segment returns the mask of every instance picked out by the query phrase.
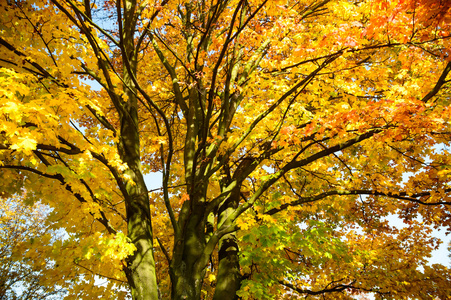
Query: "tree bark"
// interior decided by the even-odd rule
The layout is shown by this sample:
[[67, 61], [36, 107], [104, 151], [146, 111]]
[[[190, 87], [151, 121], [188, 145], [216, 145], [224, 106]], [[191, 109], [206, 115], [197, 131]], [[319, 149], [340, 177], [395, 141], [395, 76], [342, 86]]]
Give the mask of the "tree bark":
[[139, 139], [137, 110], [133, 103], [137, 101], [132, 95], [128, 95], [131, 106], [128, 110], [128, 116], [122, 116], [121, 121], [121, 125], [119, 153], [123, 162], [127, 163], [128, 167], [124, 174], [130, 178], [125, 182], [126, 196], [126, 208], [128, 236], [137, 249], [132, 256], [127, 259], [127, 266], [125, 271], [130, 287], [133, 300], [154, 300], [158, 299], [158, 291], [155, 268], [155, 263], [153, 253], [153, 237], [148, 193], [141, 170]]
[[213, 300], [234, 300], [239, 298], [235, 295], [240, 288], [241, 282], [241, 275], [238, 255], [239, 251], [235, 232], [222, 237], [219, 247], [219, 263], [218, 270], [216, 287]]
[[120, 116], [120, 140], [118, 148], [121, 159], [128, 167], [124, 174], [129, 177], [125, 181], [125, 198], [128, 236], [137, 249], [133, 255], [127, 258], [126, 274], [133, 300], [159, 300], [153, 249], [153, 235], [151, 223], [150, 203], [147, 188], [145, 184], [141, 168], [140, 145], [138, 114], [138, 100], [136, 96], [137, 92], [135, 81], [137, 77], [137, 54], [134, 42], [134, 30], [138, 16], [136, 14], [137, 4], [136, 0], [125, 0], [123, 8], [123, 26], [120, 32], [123, 46], [122, 51], [124, 92], [127, 98], [122, 100], [122, 106], [118, 109]]
[[[202, 261], [202, 257], [206, 242], [205, 230], [203, 225], [203, 217], [204, 205], [200, 205], [192, 209], [192, 213], [189, 217], [183, 230], [183, 238], [175, 242], [173, 258], [171, 262], [172, 297], [175, 300], [200, 300], [204, 276], [205, 276], [205, 265]], [[189, 204], [185, 204], [187, 207]]]
[[126, 187], [130, 192], [131, 201], [127, 203], [127, 220], [128, 236], [137, 249], [132, 256], [128, 257], [126, 272], [133, 300], [154, 300], [158, 299], [158, 289], [156, 280], [155, 263], [153, 253], [153, 240], [150, 213], [148, 197], [144, 182], [140, 173], [135, 173], [135, 179], [137, 182], [134, 187]]
[[[237, 299], [236, 293], [240, 289], [241, 281], [241, 275], [238, 255], [239, 251], [236, 234], [234, 233], [230, 233], [222, 237], [219, 244], [219, 262], [216, 287], [213, 300], [232, 300]], [[223, 204], [219, 209], [218, 226], [221, 226], [226, 221], [229, 216], [236, 208], [239, 202], [239, 188], [237, 188]]]

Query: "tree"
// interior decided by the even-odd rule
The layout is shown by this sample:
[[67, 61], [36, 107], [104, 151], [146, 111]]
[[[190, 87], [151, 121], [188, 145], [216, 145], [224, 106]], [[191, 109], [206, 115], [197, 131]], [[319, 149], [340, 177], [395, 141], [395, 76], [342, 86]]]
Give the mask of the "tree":
[[[54, 275], [49, 269], [54, 268], [50, 258], [43, 256], [37, 256], [38, 253], [28, 250], [25, 244], [32, 243], [40, 243], [53, 244], [51, 236], [52, 234], [46, 227], [44, 221], [47, 213], [45, 207], [38, 205], [30, 206], [23, 204], [17, 195], [7, 199], [3, 199], [0, 203], [0, 299], [4, 300], [11, 299], [60, 299], [64, 294], [64, 290], [58, 288], [57, 284], [61, 279]], [[57, 234], [53, 233], [54, 239]]]
[[[256, 299], [305, 296], [350, 300], [357, 293], [371, 293], [391, 299], [446, 297], [450, 294], [450, 271], [442, 265], [427, 266], [427, 258], [439, 242], [427, 235], [431, 227], [450, 227], [450, 157], [448, 151], [450, 139], [450, 3], [437, 0], [333, 0], [143, 1], [11, 0], [1, 5], [0, 72], [1, 105], [0, 146], [2, 191], [9, 193], [14, 181], [55, 210], [51, 217], [71, 237], [58, 250], [60, 274], [83, 273], [83, 281], [71, 289], [80, 297], [120, 297], [94, 287], [95, 275], [108, 279], [111, 286], [127, 283], [133, 299], [236, 299]], [[148, 191], [143, 176], [150, 172], [162, 173], [161, 190]], [[402, 229], [390, 227], [385, 217], [397, 214], [407, 225]]]

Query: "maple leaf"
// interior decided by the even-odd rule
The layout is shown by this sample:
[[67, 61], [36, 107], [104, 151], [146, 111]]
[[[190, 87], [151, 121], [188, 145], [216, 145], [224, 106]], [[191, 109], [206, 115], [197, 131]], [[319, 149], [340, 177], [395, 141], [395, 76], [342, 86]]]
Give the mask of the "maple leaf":
[[38, 142], [34, 139], [30, 137], [19, 137], [17, 142], [10, 146], [10, 149], [13, 150], [21, 150], [26, 153], [30, 153], [32, 150], [36, 149], [37, 143]]

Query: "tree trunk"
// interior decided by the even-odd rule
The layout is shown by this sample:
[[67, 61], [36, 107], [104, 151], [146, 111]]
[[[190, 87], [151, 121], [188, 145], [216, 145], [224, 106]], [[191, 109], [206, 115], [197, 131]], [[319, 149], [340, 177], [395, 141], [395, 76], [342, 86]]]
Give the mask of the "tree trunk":
[[137, 91], [134, 80], [137, 76], [137, 53], [134, 42], [134, 30], [138, 17], [135, 13], [137, 8], [137, 0], [125, 0], [123, 7], [123, 21], [120, 33], [123, 45], [122, 52], [124, 92], [127, 97], [126, 101], [121, 100], [122, 105], [118, 109], [120, 116], [120, 139], [118, 150], [121, 160], [127, 164], [128, 168], [124, 173], [129, 177], [125, 181], [125, 198], [128, 236], [137, 249], [132, 256], [127, 258], [126, 274], [133, 300], [159, 300], [153, 249], [153, 235], [151, 223], [150, 203], [147, 188], [144, 181], [141, 168], [140, 145], [138, 114], [138, 100], [136, 96]]
[[238, 254], [239, 251], [235, 232], [222, 237], [219, 247], [219, 263], [218, 270], [216, 287], [213, 300], [233, 300], [238, 299], [236, 292], [240, 289], [241, 281], [240, 267], [239, 263]]
[[[203, 225], [203, 215], [204, 207], [192, 208], [192, 213], [186, 223], [183, 233], [183, 239], [175, 242], [174, 253], [171, 265], [172, 295], [172, 299], [177, 300], [200, 300], [206, 264], [203, 260], [203, 252], [205, 248], [206, 242], [205, 230]], [[186, 202], [185, 206], [190, 205]]]
[[149, 205], [149, 200], [147, 196], [147, 191], [145, 188], [144, 182], [135, 185], [136, 192], [131, 195], [132, 200], [127, 204], [128, 236], [137, 249], [133, 255], [128, 258], [127, 263], [127, 268], [126, 273], [133, 299], [136, 300], [154, 300], [158, 299], [158, 289], [156, 280], [155, 263], [153, 253], [153, 241]]
[[153, 240], [150, 209], [147, 189], [141, 171], [139, 148], [139, 138], [137, 125], [137, 114], [136, 109], [132, 107], [129, 111], [129, 115], [121, 121], [121, 140], [119, 148], [119, 152], [122, 160], [128, 165], [128, 169], [124, 173], [130, 177], [125, 183], [126, 195], [126, 212], [128, 236], [137, 249], [132, 256], [127, 259], [127, 266], [125, 271], [132, 295], [133, 300], [154, 300], [158, 299], [158, 289], [156, 280], [155, 263], [153, 253]]
[[[236, 292], [239, 290], [241, 282], [241, 276], [238, 255], [239, 250], [235, 233], [229, 233], [220, 239], [219, 248], [219, 262], [216, 287], [213, 300], [232, 300], [237, 299]], [[225, 222], [229, 216], [236, 208], [239, 202], [239, 187], [232, 192], [230, 196], [221, 206], [219, 210], [218, 226], [221, 226]]]

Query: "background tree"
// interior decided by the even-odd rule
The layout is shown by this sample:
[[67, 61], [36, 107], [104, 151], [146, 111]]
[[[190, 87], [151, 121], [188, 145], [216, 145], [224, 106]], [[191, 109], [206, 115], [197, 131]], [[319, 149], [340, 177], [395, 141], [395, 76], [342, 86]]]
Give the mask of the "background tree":
[[13, 299], [61, 299], [66, 292], [58, 287], [58, 283], [62, 279], [54, 272], [52, 277], [51, 270], [54, 266], [51, 256], [46, 256], [41, 253], [37, 253], [29, 249], [31, 244], [39, 244], [44, 243], [48, 246], [52, 247], [58, 235], [49, 231], [45, 225], [45, 218], [48, 213], [48, 209], [37, 204], [33, 206], [27, 206], [21, 202], [21, 198], [17, 195], [7, 199], [2, 198], [0, 205], [0, 299], [4, 300]]
[[[68, 297], [122, 297], [114, 294], [117, 289], [100, 289], [94, 286], [95, 274], [108, 279], [111, 286], [127, 283], [134, 299], [156, 299], [160, 296], [181, 299], [277, 298], [291, 295], [350, 300], [356, 293], [372, 293], [389, 299], [444, 297], [450, 294], [449, 270], [442, 265], [427, 266], [427, 258], [439, 242], [428, 236], [432, 227], [449, 227], [449, 140], [450, 5], [444, 1], [323, 0], [275, 1], [110, 1], [9, 1], [1, 5], [0, 74], [1, 107], [0, 144], [2, 191], [9, 192], [13, 181], [55, 209], [49, 220], [64, 228], [70, 238], [56, 249], [60, 274], [82, 274], [83, 280], [72, 286]], [[144, 180], [144, 173], [162, 172], [162, 189], [149, 193]], [[394, 214], [404, 219], [406, 227], [401, 229], [390, 227], [385, 217]], [[98, 82], [99, 89], [92, 88], [83, 79]]]

